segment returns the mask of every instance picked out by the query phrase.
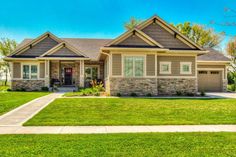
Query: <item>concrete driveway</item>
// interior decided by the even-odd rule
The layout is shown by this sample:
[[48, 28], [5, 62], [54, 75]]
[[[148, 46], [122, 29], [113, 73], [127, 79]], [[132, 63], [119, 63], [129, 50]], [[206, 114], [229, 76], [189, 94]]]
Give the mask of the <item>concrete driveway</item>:
[[206, 96], [213, 98], [231, 98], [236, 99], [236, 93], [226, 92], [210, 92], [206, 93]]

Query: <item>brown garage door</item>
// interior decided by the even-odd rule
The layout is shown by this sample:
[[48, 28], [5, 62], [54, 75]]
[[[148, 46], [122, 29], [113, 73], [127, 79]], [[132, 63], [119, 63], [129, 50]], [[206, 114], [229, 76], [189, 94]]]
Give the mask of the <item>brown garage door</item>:
[[220, 71], [214, 71], [200, 70], [202, 71], [198, 71], [198, 89], [199, 91], [212, 92], [218, 92], [222, 91], [222, 72]]

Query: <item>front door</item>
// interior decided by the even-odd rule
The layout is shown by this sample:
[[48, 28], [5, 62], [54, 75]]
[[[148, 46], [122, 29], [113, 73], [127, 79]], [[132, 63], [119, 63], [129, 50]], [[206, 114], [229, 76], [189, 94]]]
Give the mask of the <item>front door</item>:
[[65, 85], [72, 85], [72, 68], [65, 68], [64, 79], [65, 77]]

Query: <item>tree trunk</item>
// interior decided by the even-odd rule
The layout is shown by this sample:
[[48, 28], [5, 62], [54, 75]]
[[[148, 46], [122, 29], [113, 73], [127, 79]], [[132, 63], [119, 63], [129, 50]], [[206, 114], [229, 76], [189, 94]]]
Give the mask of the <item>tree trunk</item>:
[[8, 72], [6, 68], [5, 75], [5, 86], [7, 86], [8, 76]]

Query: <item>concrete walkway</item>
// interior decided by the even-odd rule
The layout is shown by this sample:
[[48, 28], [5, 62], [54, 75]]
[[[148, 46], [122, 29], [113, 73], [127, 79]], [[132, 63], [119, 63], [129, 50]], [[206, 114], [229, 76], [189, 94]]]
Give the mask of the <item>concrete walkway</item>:
[[53, 93], [48, 95], [47, 95], [33, 100], [11, 111], [1, 116], [0, 117], [0, 126], [20, 126], [25, 122], [31, 118], [36, 114], [50, 103], [55, 99], [60, 97], [65, 93]]
[[236, 93], [232, 92], [233, 93], [227, 92], [221, 92], [217, 93], [216, 91], [216, 93], [212, 92], [213, 93], [208, 92], [210, 93], [206, 93], [207, 96], [211, 98], [229, 98], [236, 99]]
[[166, 126], [57, 126], [33, 127], [11, 126], [4, 126], [0, 127], [0, 134], [96, 134], [115, 133], [139, 133], [144, 132], [142, 133], [149, 132], [236, 132], [236, 125], [172, 125]]

